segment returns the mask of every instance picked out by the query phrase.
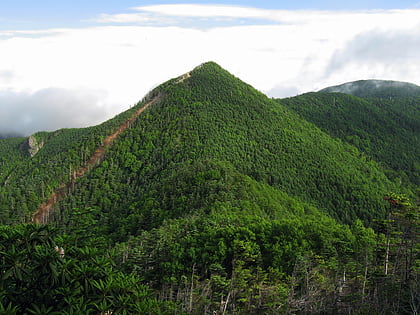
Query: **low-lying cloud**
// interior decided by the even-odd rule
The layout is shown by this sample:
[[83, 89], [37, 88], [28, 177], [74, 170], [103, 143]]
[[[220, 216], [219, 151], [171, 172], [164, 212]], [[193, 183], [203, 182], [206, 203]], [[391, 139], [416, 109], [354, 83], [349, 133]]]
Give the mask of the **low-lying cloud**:
[[0, 92], [0, 134], [7, 135], [16, 134], [25, 135], [29, 135], [37, 131], [50, 131], [62, 128], [84, 127], [96, 124], [104, 120], [107, 115], [106, 107], [101, 104], [101, 96], [99, 91], [77, 90], [69, 90], [57, 88], [50, 88], [41, 90], [35, 93], [17, 92]]
[[[420, 25], [412, 29], [393, 31], [373, 31], [360, 34], [346, 44], [344, 48], [336, 51], [332, 56], [326, 70], [326, 77], [335, 72], [352, 71], [349, 69], [359, 69], [361, 76], [365, 78], [375, 78], [400, 77], [410, 81], [410, 75], [420, 74]], [[412, 79], [419, 79], [413, 77]]]
[[8, 83], [9, 82], [13, 79], [14, 75], [13, 71], [9, 70], [3, 70], [1, 71], [0, 72], [0, 82]]
[[268, 91], [267, 92], [268, 95], [275, 98], [280, 98], [293, 96], [299, 94], [299, 90], [294, 86], [289, 86], [286, 84], [282, 84], [277, 86], [276, 86]]
[[[286, 97], [346, 82], [370, 78], [404, 81], [420, 84], [420, 43], [419, 10], [339, 11], [308, 11], [266, 10], [255, 8], [229, 6], [191, 5], [146, 6], [134, 8], [127, 13], [100, 16], [95, 27], [0, 32], [0, 131], [15, 131], [28, 134], [38, 130], [53, 130], [59, 128], [92, 125], [123, 111], [143, 97], [152, 87], [188, 71], [203, 62], [214, 61], [239, 78], [272, 97]], [[31, 91], [26, 93], [9, 91]]]

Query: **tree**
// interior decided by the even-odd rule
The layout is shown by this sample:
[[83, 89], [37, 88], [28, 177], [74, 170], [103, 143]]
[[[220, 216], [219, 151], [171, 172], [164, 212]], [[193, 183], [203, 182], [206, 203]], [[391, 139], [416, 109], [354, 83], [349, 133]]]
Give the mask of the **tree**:
[[164, 314], [172, 313], [174, 307], [168, 303], [161, 303], [151, 296], [151, 292], [139, 277], [121, 272], [117, 270], [109, 252], [90, 247], [80, 248], [75, 247], [65, 248], [64, 254], [53, 238], [55, 232], [50, 226], [31, 225], [0, 226], [0, 251], [3, 257], [0, 261], [0, 310], [8, 314], [104, 314], [108, 312], [126, 314]]

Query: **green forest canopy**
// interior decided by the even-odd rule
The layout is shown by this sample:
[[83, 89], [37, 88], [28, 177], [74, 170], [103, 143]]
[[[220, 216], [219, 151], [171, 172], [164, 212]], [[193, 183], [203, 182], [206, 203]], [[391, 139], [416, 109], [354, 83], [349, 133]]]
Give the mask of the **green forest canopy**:
[[[81, 129], [65, 129], [50, 133], [42, 132], [34, 135], [42, 147], [31, 159], [23, 144], [26, 138], [0, 139], [0, 218], [5, 225], [30, 220], [30, 216], [51, 193], [71, 178], [71, 173], [83, 164], [108, 135], [150, 99], [157, 100], [107, 150], [105, 160], [69, 187], [65, 198], [56, 205], [50, 224], [56, 228], [56, 236], [33, 245], [37, 255], [33, 256], [31, 251], [15, 253], [21, 234], [45, 235], [29, 226], [3, 227], [4, 243], [2, 250], [7, 256], [2, 265], [2, 307], [21, 313], [42, 308], [55, 310], [59, 305], [44, 300], [25, 305], [12, 297], [23, 290], [28, 294], [28, 301], [36, 301], [36, 276], [42, 271], [31, 266], [49, 257], [62, 273], [63, 263], [68, 264], [74, 294], [60, 293], [70, 301], [59, 306], [75, 313], [84, 307], [95, 312], [113, 310], [123, 312], [116, 300], [119, 291], [129, 292], [138, 298], [127, 302], [127, 307], [156, 309], [160, 312], [182, 312], [201, 314], [212, 309], [225, 313], [345, 312], [380, 313], [383, 308], [408, 314], [417, 304], [409, 298], [418, 291], [418, 208], [404, 196], [386, 193], [392, 191], [405, 192], [414, 197], [415, 174], [403, 164], [398, 168], [374, 150], [380, 145], [357, 146], [343, 130], [352, 130], [353, 124], [348, 128], [335, 128], [337, 135], [304, 116], [300, 109], [309, 111], [317, 106], [322, 109], [331, 103], [339, 108], [347, 104], [361, 110], [368, 109], [380, 116], [380, 110], [369, 109], [374, 103], [349, 96], [314, 93], [276, 102], [262, 94], [213, 63], [206, 63], [191, 71], [189, 76], [168, 81], [155, 89], [132, 109], [98, 126]], [[89, 275], [71, 269], [79, 263], [89, 269], [90, 259], [84, 258], [85, 246], [94, 250], [93, 256], [108, 257], [110, 278], [104, 277], [98, 269]], [[399, 128], [410, 139], [399, 139], [407, 165], [415, 165], [417, 156], [410, 144], [417, 139], [407, 126]], [[34, 273], [34, 278], [23, 283], [17, 271], [11, 267], [24, 260], [25, 273]], [[373, 124], [362, 130], [369, 140], [383, 131], [380, 124]], [[56, 245], [66, 250], [65, 258], [57, 256], [51, 248]], [[126, 277], [141, 278], [143, 287], [134, 287]], [[342, 111], [325, 109], [341, 119]], [[55, 283], [54, 290], [59, 290], [66, 282]], [[412, 127], [418, 122], [413, 115]]]

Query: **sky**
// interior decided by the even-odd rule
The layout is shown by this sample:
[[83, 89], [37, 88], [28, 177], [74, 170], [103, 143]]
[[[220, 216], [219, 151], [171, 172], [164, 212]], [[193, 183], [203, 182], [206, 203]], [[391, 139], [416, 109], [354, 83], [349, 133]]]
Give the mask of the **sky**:
[[405, 81], [420, 85], [420, 0], [355, 1], [267, 1], [245, 0], [196, 1], [76, 0], [67, 1], [45, 0], [0, 0], [0, 134], [11, 133], [29, 135], [37, 131], [89, 126], [102, 122], [127, 109], [141, 99], [149, 90], [166, 81], [189, 71], [203, 62], [214, 61], [233, 74], [271, 97], [288, 97], [334, 85], [362, 79], [379, 79]]

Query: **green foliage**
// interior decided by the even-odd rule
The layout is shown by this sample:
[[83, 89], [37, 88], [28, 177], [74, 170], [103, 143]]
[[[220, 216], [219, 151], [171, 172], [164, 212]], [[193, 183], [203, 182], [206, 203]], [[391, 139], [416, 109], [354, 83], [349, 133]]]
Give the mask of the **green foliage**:
[[[258, 201], [238, 206], [250, 212], [258, 212], [268, 198], [261, 195], [269, 194], [295, 197], [293, 203], [298, 204], [302, 201], [326, 212], [343, 222], [351, 223], [356, 217], [368, 222], [384, 212], [382, 195], [394, 187], [375, 162], [369, 160], [353, 147], [333, 139], [300, 118], [293, 112], [269, 99], [214, 64], [209, 63], [195, 69], [189, 78], [180, 83], [173, 79], [151, 93], [162, 95], [119, 139], [108, 152], [104, 162], [76, 183], [77, 188], [61, 205], [59, 217], [67, 231], [71, 231], [75, 214], [72, 209], [78, 209], [82, 213], [89, 209], [90, 230], [110, 237], [115, 241], [126, 240], [128, 235], [137, 235], [143, 231], [159, 226], [165, 219], [181, 217], [189, 214], [208, 213], [214, 203], [235, 203], [248, 193], [250, 178], [259, 183], [252, 185], [254, 190], [260, 185], [270, 185], [272, 189], [265, 188], [256, 194]], [[288, 206], [286, 202], [277, 213], [287, 212]], [[270, 203], [282, 205], [283, 197]]]
[[418, 135], [420, 131], [420, 112], [419, 108], [420, 98], [398, 98], [390, 100], [382, 99], [363, 99], [349, 95], [333, 93], [310, 93], [288, 99], [278, 100], [282, 104], [298, 112], [302, 117], [316, 125], [331, 136], [349, 143], [362, 151], [367, 159], [373, 159], [385, 166], [388, 177], [402, 183], [403, 187], [420, 184], [420, 139]]
[[[192, 273], [203, 282], [196, 284], [198, 292], [203, 285], [209, 287], [205, 294], [206, 305], [212, 305], [213, 309], [221, 309], [221, 299], [228, 303], [227, 309], [232, 312], [236, 311], [250, 313], [266, 311], [274, 314], [280, 309], [285, 309], [288, 302], [288, 275], [293, 273], [295, 262], [308, 253], [317, 253], [318, 260], [343, 259], [351, 254], [355, 238], [348, 227], [339, 224], [319, 213], [302, 218], [280, 219], [271, 219], [235, 211], [235, 209], [226, 209], [226, 212], [213, 211], [208, 217], [198, 216], [168, 221], [160, 227], [129, 240], [126, 247], [120, 249], [126, 256], [123, 264], [126, 269], [141, 275], [156, 288], [170, 287], [175, 291], [182, 292], [185, 288], [184, 280]], [[201, 313], [198, 305], [195, 312]], [[336, 265], [329, 267], [334, 269]]]
[[[301, 218], [279, 219], [273, 220], [253, 215], [239, 214], [228, 209], [226, 213], [221, 214], [216, 212], [207, 217], [192, 217], [170, 221], [158, 228], [151, 231], [143, 232], [141, 236], [130, 239], [128, 243], [135, 249], [132, 259], [128, 264], [149, 280], [155, 283], [160, 281], [169, 282], [178, 276], [186, 273], [194, 264], [199, 276], [208, 276], [212, 265], [219, 264], [228, 275], [232, 276], [233, 261], [243, 260], [263, 270], [273, 269], [280, 273], [291, 274], [295, 259], [310, 250], [326, 257], [334, 257], [338, 255], [346, 255], [351, 250], [354, 239], [349, 229], [320, 214]], [[134, 244], [142, 244], [140, 253]]]
[[387, 99], [397, 98], [416, 97], [420, 96], [420, 87], [414, 84], [409, 83], [405, 82], [394, 81], [380, 80], [361, 80], [359, 81], [351, 82], [336, 86], [329, 87], [321, 90], [320, 92], [325, 92], [330, 93], [334, 92], [345, 93], [360, 97], [371, 98], [389, 98]]
[[[20, 314], [27, 313], [97, 314], [109, 312], [133, 314], [182, 312], [200, 314], [216, 312], [221, 314], [342, 313], [382, 313], [381, 305], [393, 306], [392, 310], [405, 312], [409, 307], [416, 309], [416, 303], [407, 298], [417, 287], [406, 283], [418, 277], [415, 240], [417, 208], [401, 206], [390, 211], [382, 196], [388, 191], [396, 191], [400, 184], [392, 180], [385, 159], [372, 158], [375, 146], [370, 134], [384, 132], [378, 109], [369, 111], [379, 117], [367, 130], [362, 108], [374, 103], [349, 96], [341, 96], [339, 102], [360, 110], [361, 125], [342, 119], [336, 131], [345, 136], [329, 135], [297, 114], [297, 107], [307, 108], [310, 103], [334, 117], [347, 109], [331, 110], [326, 106], [336, 94], [309, 94], [277, 103], [212, 63], [206, 63], [181, 78], [170, 80], [152, 91], [134, 108], [99, 126], [82, 129], [69, 129], [33, 135], [44, 146], [31, 158], [25, 151], [23, 138], [0, 140], [0, 203], [1, 222], [22, 221], [59, 187], [63, 197], [51, 210], [51, 225], [55, 226], [60, 236], [52, 237], [51, 227], [29, 226], [1, 226], [1, 311]], [[85, 163], [102, 142], [138, 109], [153, 98], [153, 103], [106, 151], [105, 158], [75, 182], [72, 173]], [[354, 124], [366, 136], [359, 146], [348, 143], [350, 135], [340, 130], [352, 130]], [[401, 153], [407, 161], [415, 161], [413, 149]], [[407, 120], [410, 131], [417, 129], [415, 118]], [[403, 177], [414, 178], [405, 167]], [[399, 257], [411, 262], [403, 267]], [[381, 299], [376, 295], [382, 284], [383, 290]], [[387, 273], [382, 272], [386, 260], [389, 267]], [[393, 251], [393, 244], [405, 250]], [[366, 150], [366, 143], [370, 143], [371, 151]], [[399, 285], [398, 297], [393, 293]]]
[[70, 180], [73, 174], [93, 153], [102, 143], [104, 138], [111, 133], [123, 122], [128, 118], [137, 107], [135, 107], [96, 127], [74, 129], [61, 129], [54, 132], [40, 132], [33, 135], [38, 141], [44, 143], [43, 147], [31, 158], [28, 153], [25, 144], [27, 138], [13, 138], [0, 140], [0, 223], [27, 222], [31, 220], [30, 216], [49, 195], [62, 184]]
[[11, 314], [96, 314], [111, 311], [115, 314], [167, 314], [171, 312], [172, 306], [159, 302], [151, 296], [151, 292], [145, 285], [141, 284], [141, 279], [133, 275], [123, 273], [116, 270], [113, 262], [108, 253], [94, 248], [84, 248], [66, 247], [64, 252], [60, 252], [61, 248], [56, 246], [52, 235], [52, 231], [48, 226], [28, 225], [19, 225], [14, 227], [0, 226], [0, 250], [2, 257], [0, 264], [0, 312]]

